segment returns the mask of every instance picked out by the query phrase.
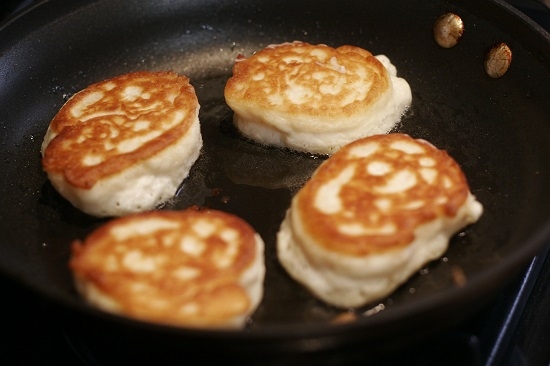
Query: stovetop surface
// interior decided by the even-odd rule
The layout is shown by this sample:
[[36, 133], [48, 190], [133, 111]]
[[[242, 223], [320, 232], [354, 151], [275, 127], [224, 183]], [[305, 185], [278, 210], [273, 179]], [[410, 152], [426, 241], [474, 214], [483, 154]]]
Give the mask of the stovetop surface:
[[[546, 247], [505, 290], [475, 316], [442, 334], [383, 359], [377, 359], [378, 363], [417, 365], [527, 366], [550, 365], [550, 242]], [[3, 291], [2, 301], [3, 317], [2, 328], [4, 341], [0, 342], [0, 365], [81, 365], [94, 366], [118, 364], [122, 361], [112, 354], [106, 354], [61, 327], [50, 306], [35, 295], [5, 279], [0, 276], [0, 287]], [[550, 31], [550, 11], [534, 0], [509, 0], [511, 4]], [[19, 6], [25, 5], [28, 1], [7, 0], [0, 5], [0, 20]]]

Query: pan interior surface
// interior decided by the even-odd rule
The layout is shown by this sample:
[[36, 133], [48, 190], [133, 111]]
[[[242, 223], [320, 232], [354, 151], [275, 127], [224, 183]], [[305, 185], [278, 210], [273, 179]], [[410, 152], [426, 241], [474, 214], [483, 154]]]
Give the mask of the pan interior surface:
[[[275, 236], [290, 200], [324, 158], [259, 145], [241, 138], [231, 124], [232, 113], [223, 100], [223, 89], [237, 54], [249, 55], [270, 44], [296, 40], [339, 46], [345, 44], [360, 46], [376, 54], [386, 54], [397, 67], [398, 74], [410, 83], [414, 101], [395, 130], [428, 140], [454, 157], [463, 168], [473, 193], [485, 207], [480, 221], [454, 236], [444, 257], [431, 263], [387, 298], [356, 310], [359, 319], [339, 331], [364, 331], [417, 316], [428, 321], [450, 318], [450, 312], [463, 312], [504, 286], [542, 246], [550, 230], [550, 122], [550, 102], [550, 46], [549, 36], [520, 18], [500, 2], [465, 1], [455, 5], [426, 1], [351, 1], [347, 2], [285, 1], [174, 1], [154, 2], [129, 0], [121, 1], [77, 1], [66, 7], [61, 0], [45, 2], [1, 28], [0, 53], [0, 131], [3, 178], [0, 182], [0, 269], [5, 273], [57, 303], [98, 318], [104, 315], [89, 309], [75, 293], [67, 265], [71, 240], [82, 237], [106, 221], [81, 214], [55, 192], [40, 167], [40, 145], [49, 122], [68, 97], [92, 83], [134, 70], [172, 70], [190, 77], [201, 104], [200, 117], [205, 148], [176, 197], [161, 209], [180, 209], [196, 205], [232, 212], [249, 222], [266, 241], [266, 274], [264, 299], [243, 335], [258, 335], [276, 328], [301, 329], [307, 325], [327, 332], [337, 326], [326, 326], [343, 311], [323, 304], [287, 276], [275, 256]], [[443, 50], [433, 41], [432, 26], [438, 15], [450, 11], [461, 15], [466, 31], [457, 46]], [[494, 43], [503, 41], [512, 48], [514, 57], [510, 70], [498, 80], [487, 76], [482, 65], [486, 50]], [[468, 280], [464, 287], [458, 287], [452, 274], [459, 268]]]

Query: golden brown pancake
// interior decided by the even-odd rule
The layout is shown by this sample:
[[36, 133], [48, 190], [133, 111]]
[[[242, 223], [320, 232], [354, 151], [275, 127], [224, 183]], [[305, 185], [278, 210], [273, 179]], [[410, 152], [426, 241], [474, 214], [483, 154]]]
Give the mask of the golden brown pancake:
[[375, 57], [368, 51], [358, 47], [347, 45], [336, 48], [321, 44], [315, 45], [296, 41], [266, 47], [248, 58], [242, 56], [237, 59], [233, 69], [233, 75], [227, 82], [224, 93], [227, 104], [234, 112], [234, 124], [244, 136], [264, 144], [291, 148], [295, 150], [321, 154], [331, 154], [340, 147], [358, 138], [374, 134], [390, 132], [412, 100], [410, 88], [405, 80], [396, 76], [396, 70], [387, 57], [382, 55]]
[[458, 230], [478, 219], [482, 212], [482, 206], [470, 192], [467, 181], [459, 165], [444, 151], [438, 149], [426, 141], [412, 138], [408, 135], [393, 133], [360, 139], [345, 146], [323, 163], [293, 199], [278, 235], [278, 258], [289, 274], [326, 302], [340, 307], [357, 307], [386, 296], [429, 261], [438, 258], [446, 251], [450, 237]]
[[200, 210], [191, 208], [183, 211], [154, 211], [131, 215], [115, 219], [95, 230], [82, 242], [77, 240], [73, 244], [70, 265], [79, 292], [90, 304], [106, 311], [140, 320], [175, 326], [210, 328], [242, 328], [261, 300], [263, 293], [264, 264], [262, 239], [246, 222], [234, 215], [214, 210]]
[[141, 71], [118, 76], [89, 86], [71, 97], [51, 121], [42, 146], [43, 167], [55, 188], [76, 207], [87, 213], [97, 216], [117, 216], [150, 209], [172, 197], [198, 156], [202, 145], [198, 116], [199, 104], [194, 90], [187, 77], [171, 72], [155, 72]]

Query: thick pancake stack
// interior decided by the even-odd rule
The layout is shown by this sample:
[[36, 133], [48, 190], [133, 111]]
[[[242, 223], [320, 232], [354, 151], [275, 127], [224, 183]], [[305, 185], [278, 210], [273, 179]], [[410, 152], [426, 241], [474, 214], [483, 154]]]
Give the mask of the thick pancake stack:
[[228, 81], [225, 88], [225, 100], [234, 113], [234, 124], [243, 135], [260, 143], [288, 148], [299, 151], [318, 154], [331, 154], [344, 145], [356, 139], [374, 134], [387, 133], [395, 126], [412, 100], [410, 87], [405, 80], [396, 76], [396, 69], [384, 55], [376, 57], [362, 48], [346, 45], [335, 49], [325, 45], [315, 45], [297, 41], [267, 46], [248, 58], [241, 57], [237, 59], [233, 69], [233, 75]]
[[131, 215], [113, 220], [93, 232], [82, 242], [77, 240], [73, 244], [70, 266], [80, 293], [89, 303], [106, 311], [146, 321], [176, 326], [211, 328], [241, 328], [260, 302], [263, 294], [264, 264], [264, 243], [258, 234], [243, 220], [231, 214], [213, 210], [198, 210], [191, 208], [183, 211], [154, 211]]
[[60, 110], [51, 122], [42, 145], [43, 167], [56, 190], [76, 207], [91, 215], [100, 217], [119, 216], [152, 209], [172, 197], [198, 157], [202, 146], [202, 140], [198, 116], [199, 104], [194, 90], [187, 77], [171, 72], [144, 72], [126, 74], [91, 85], [71, 97]]
[[422, 140], [415, 140], [407, 135], [394, 133], [386, 135], [378, 135], [358, 140], [345, 146], [323, 163], [294, 198], [278, 234], [278, 258], [289, 274], [322, 300], [337, 307], [358, 307], [388, 295], [426, 263], [439, 257], [446, 251], [451, 236], [461, 228], [476, 221], [482, 213], [482, 206], [470, 192], [465, 176], [456, 162], [445, 152]]

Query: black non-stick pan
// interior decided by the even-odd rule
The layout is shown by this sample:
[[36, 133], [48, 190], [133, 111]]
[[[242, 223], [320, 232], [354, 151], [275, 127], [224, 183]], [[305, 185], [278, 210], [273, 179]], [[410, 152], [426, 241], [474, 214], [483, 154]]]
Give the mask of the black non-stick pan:
[[[550, 238], [550, 35], [501, 0], [432, 1], [386, 0], [352, 1], [168, 0], [66, 1], [42, 1], [2, 25], [0, 31], [0, 272], [55, 305], [70, 331], [95, 340], [132, 359], [168, 359], [183, 363], [194, 358], [269, 362], [300, 360], [330, 361], [325, 354], [363, 355], [398, 348], [422, 335], [433, 335], [475, 313], [513, 279]], [[480, 221], [454, 236], [444, 257], [427, 265], [389, 297], [356, 310], [355, 321], [333, 322], [343, 312], [317, 300], [284, 273], [275, 256], [275, 235], [291, 198], [324, 158], [261, 146], [241, 138], [231, 125], [231, 112], [223, 100], [223, 89], [237, 54], [249, 55], [270, 44], [295, 40], [338, 46], [349, 43], [389, 57], [412, 88], [413, 103], [395, 130], [422, 138], [449, 152], [462, 166], [472, 190], [486, 210]], [[95, 219], [76, 210], [52, 188], [41, 168], [39, 148], [49, 122], [68, 97], [92, 83], [133, 70], [169, 70], [189, 76], [198, 94], [204, 147], [200, 157], [175, 198], [161, 209], [179, 210], [194, 204], [235, 213], [249, 222], [266, 241], [265, 298], [244, 331], [209, 331], [166, 327], [139, 322], [93, 310], [76, 294], [67, 265], [70, 241], [83, 236], [109, 219]], [[433, 39], [432, 26], [439, 15], [449, 12], [459, 15], [464, 23], [464, 34], [456, 46], [442, 49]], [[501, 41], [510, 47], [513, 57], [509, 70], [501, 78], [488, 77], [484, 65], [487, 50]], [[455, 273], [464, 273], [465, 283], [456, 280]]]

